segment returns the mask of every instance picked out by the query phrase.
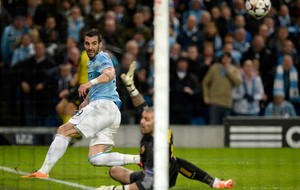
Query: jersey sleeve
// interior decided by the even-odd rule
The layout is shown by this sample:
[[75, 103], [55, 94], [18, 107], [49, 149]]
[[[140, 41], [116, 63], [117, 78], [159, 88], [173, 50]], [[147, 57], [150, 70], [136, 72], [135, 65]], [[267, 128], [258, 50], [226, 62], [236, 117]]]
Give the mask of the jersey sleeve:
[[113, 64], [108, 54], [103, 52], [101, 56], [99, 57], [98, 61], [100, 62], [100, 66], [98, 71], [99, 71], [101, 74], [103, 70], [110, 67], [113, 67]]

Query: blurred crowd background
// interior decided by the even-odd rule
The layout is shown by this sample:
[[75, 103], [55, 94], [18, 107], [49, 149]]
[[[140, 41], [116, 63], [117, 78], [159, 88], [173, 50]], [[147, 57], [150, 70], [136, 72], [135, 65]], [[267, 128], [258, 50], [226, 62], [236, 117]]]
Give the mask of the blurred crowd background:
[[[170, 0], [169, 10], [170, 104], [170, 123], [195, 125], [220, 124], [225, 115], [260, 116], [275, 116], [288, 117], [300, 115], [299, 77], [300, 61], [299, 57], [300, 45], [300, 0], [273, 0], [270, 13], [258, 21], [246, 13], [244, 0]], [[138, 124], [138, 115], [131, 103], [130, 97], [120, 79], [120, 74], [127, 71], [133, 60], [137, 61], [137, 69], [135, 77], [136, 86], [149, 105], [153, 104], [153, 87], [154, 67], [153, 52], [155, 44], [153, 37], [153, 1], [144, 0], [0, 0], [0, 34], [1, 40], [0, 63], [1, 82], [0, 115], [0, 126], [56, 126], [64, 122], [63, 114], [58, 105], [64, 100], [81, 101], [70, 97], [78, 85], [87, 81], [86, 68], [87, 58], [83, 48], [83, 36], [85, 29], [98, 28], [101, 32], [103, 39], [103, 50], [109, 53], [117, 72], [117, 84], [120, 97], [123, 102], [121, 109], [122, 115], [122, 124]], [[157, 63], [156, 67], [168, 63]]]

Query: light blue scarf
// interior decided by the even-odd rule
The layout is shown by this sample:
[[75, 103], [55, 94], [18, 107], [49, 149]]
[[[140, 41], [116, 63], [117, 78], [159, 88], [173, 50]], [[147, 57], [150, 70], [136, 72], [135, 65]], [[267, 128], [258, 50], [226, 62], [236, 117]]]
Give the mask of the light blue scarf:
[[[298, 83], [298, 73], [295, 67], [293, 66], [292, 66], [289, 72], [289, 78], [290, 82], [289, 93], [290, 101], [295, 102], [300, 102], [299, 92]], [[283, 93], [284, 95], [284, 70], [282, 65], [278, 65], [276, 69], [275, 79], [274, 83], [273, 94]]]

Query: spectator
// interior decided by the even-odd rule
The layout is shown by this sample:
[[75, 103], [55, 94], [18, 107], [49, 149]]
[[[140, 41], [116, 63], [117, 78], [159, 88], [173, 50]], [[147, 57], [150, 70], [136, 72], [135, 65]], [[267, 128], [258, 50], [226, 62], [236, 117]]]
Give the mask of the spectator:
[[266, 15], [263, 19], [263, 24], [265, 24], [268, 28], [268, 36], [269, 38], [273, 38], [276, 31], [275, 21], [273, 17], [267, 16]]
[[71, 88], [71, 84], [73, 77], [72, 69], [72, 65], [69, 63], [64, 63], [59, 65], [59, 70], [57, 78], [57, 82], [58, 98], [61, 99], [65, 98], [68, 94], [68, 89]]
[[201, 83], [208, 70], [213, 63], [215, 63], [216, 60], [214, 54], [214, 48], [213, 44], [209, 42], [205, 42], [202, 53], [200, 55], [200, 72], [198, 77], [200, 82]]
[[[50, 47], [53, 43], [53, 38], [55, 34], [56, 37], [56, 43], [59, 43], [60, 36], [59, 31], [55, 28], [57, 28], [57, 25], [56, 20], [54, 16], [50, 16], [46, 18], [45, 23], [40, 29], [40, 35], [41, 41], [42, 39], [46, 46], [46, 47]], [[53, 54], [54, 51], [50, 53]]]
[[274, 75], [274, 68], [275, 70], [277, 64], [276, 61], [276, 55], [273, 54], [271, 50], [266, 47], [265, 42], [262, 36], [258, 35], [256, 35], [252, 40], [252, 42], [248, 50], [243, 54], [241, 62], [242, 61], [243, 62], [248, 59], [257, 59], [260, 64], [259, 65], [259, 72], [261, 76], [263, 82], [264, 90], [266, 95], [264, 101], [268, 102], [272, 100], [272, 98], [273, 92], [272, 94]]
[[79, 2], [79, 6], [83, 17], [86, 18], [88, 14], [89, 15], [90, 14], [92, 9], [91, 0], [80, 0]]
[[116, 20], [111, 18], [105, 18], [104, 23], [104, 25], [102, 35], [103, 39], [105, 42], [105, 46], [112, 51], [117, 54], [121, 54], [122, 52], [121, 48], [123, 48], [125, 44], [124, 38], [124, 34], [121, 27], [120, 29], [116, 23]]
[[[56, 17], [58, 13], [57, 9], [56, 0], [44, 0], [42, 3], [38, 4], [35, 10], [35, 12], [33, 16], [33, 20], [35, 24], [36, 24], [39, 29], [46, 23], [46, 19], [50, 16], [56, 18]], [[60, 21], [61, 23], [61, 20]]]
[[221, 11], [219, 7], [215, 6], [214, 6], [210, 9], [209, 9], [211, 13], [212, 17], [212, 21], [215, 22], [221, 17]]
[[133, 21], [134, 14], [138, 11], [138, 0], [125, 0], [124, 4], [126, 16], [127, 17], [129, 21], [128, 26], [130, 27], [134, 26]]
[[267, 47], [271, 48], [269, 46], [269, 39], [270, 41], [269, 34], [269, 29], [267, 25], [265, 24], [261, 24], [258, 29], [258, 35], [262, 36], [264, 40], [267, 45]]
[[226, 5], [226, 6], [231, 7], [229, 8], [233, 10], [233, 0], [205, 0], [204, 3], [208, 10], [210, 10], [214, 7], [218, 7]]
[[[9, 89], [11, 85], [6, 83], [8, 78], [7, 79], [8, 73], [7, 75], [6, 69], [10, 69], [5, 64], [3, 61], [2, 48], [2, 41], [1, 39], [0, 58], [0, 90], [5, 93], [2, 93], [1, 96], [0, 107], [2, 108], [0, 111], [0, 123], [6, 125], [10, 124], [8, 123], [13, 123], [10, 118], [8, 117], [7, 116], [11, 106], [8, 102], [10, 102], [8, 100], [12, 96], [8, 93], [8, 89]], [[8, 10], [4, 7], [2, 5], [2, 1], [0, 1], [0, 39], [6, 26], [8, 26], [11, 22], [11, 15]], [[9, 118], [9, 119], [4, 120], [6, 119], [4, 118]], [[7, 68], [4, 67], [6, 66]]]
[[132, 39], [136, 41], [137, 42], [140, 54], [144, 55], [148, 57], [149, 55], [149, 54], [153, 53], [152, 45], [148, 45], [152, 43], [149, 42], [148, 44], [147, 42], [144, 35], [142, 31], [136, 31], [133, 36]]
[[234, 19], [232, 15], [232, 13], [230, 7], [225, 4], [221, 6], [221, 16], [217, 21], [216, 19], [216, 24], [218, 28], [219, 33], [222, 39], [224, 38], [227, 33], [231, 33], [233, 32], [235, 28]]
[[26, 17], [26, 24], [28, 28], [28, 33], [31, 35], [33, 43], [35, 43], [41, 40], [40, 36], [40, 32], [38, 27], [34, 22], [32, 17]]
[[55, 19], [57, 24], [56, 28], [60, 35], [60, 40], [63, 44], [65, 42], [68, 36], [68, 30], [67, 32], [68, 24], [68, 18], [70, 14], [72, 6], [71, 2], [68, 0], [62, 0], [56, 14]]
[[276, 19], [276, 26], [284, 27], [288, 27], [294, 25], [295, 21], [293, 17], [290, 16], [289, 11], [289, 7], [287, 5], [284, 4], [280, 5], [280, 6], [278, 15]]
[[23, 34], [22, 37], [20, 46], [15, 49], [14, 49], [12, 58], [11, 67], [13, 67], [17, 64], [34, 55], [35, 53], [34, 45], [31, 38], [30, 34], [26, 33], [27, 34]]
[[195, 107], [195, 95], [200, 93], [200, 87], [199, 82], [196, 75], [189, 71], [189, 61], [185, 58], [179, 58], [177, 61], [177, 65], [175, 73], [171, 73], [170, 80], [170, 124], [191, 124]]
[[234, 37], [233, 48], [236, 50], [240, 51], [242, 54], [246, 52], [248, 49], [250, 45], [250, 44], [247, 40], [247, 31], [243, 28], [239, 28], [237, 29], [236, 29], [234, 33]]
[[299, 41], [300, 37], [299, 33], [300, 31], [300, 15], [298, 18], [297, 16], [297, 21], [295, 25], [288, 28], [289, 33], [289, 37], [294, 43], [295, 47], [296, 47], [298, 52], [300, 52], [300, 39]]
[[3, 32], [5, 27], [10, 24], [12, 20], [11, 15], [8, 10], [4, 7], [3, 8], [1, 1], [0, 4], [0, 36], [2, 36], [2, 32]]
[[241, 84], [242, 82], [242, 78], [240, 72], [237, 67], [232, 64], [232, 59], [230, 53], [226, 52], [225, 51], [221, 59], [221, 63], [216, 63], [211, 66], [208, 71], [204, 78], [202, 83], [203, 87], [203, 96], [205, 104], [209, 105], [209, 113], [210, 117], [209, 124], [223, 124], [223, 117], [230, 115], [232, 111], [233, 101], [232, 92], [233, 88]]
[[269, 43], [269, 48], [275, 51], [274, 53], [278, 53], [277, 54], [282, 51], [283, 45], [285, 41], [289, 39], [289, 35], [288, 28], [286, 27], [278, 27], [277, 32], [275, 34], [271, 40], [270, 38], [268, 45]]
[[210, 12], [205, 10], [204, 10], [202, 14], [201, 20], [199, 24], [198, 23], [199, 30], [204, 31], [207, 25], [211, 22], [212, 22], [212, 17]]
[[189, 9], [183, 12], [181, 21], [182, 23], [186, 23], [187, 22], [187, 18], [191, 15], [194, 15], [196, 19], [196, 23], [199, 24], [200, 24], [202, 17], [202, 15], [204, 8], [201, 2], [202, 1], [196, 0], [191, 0], [189, 3]]
[[76, 69], [78, 66], [78, 64], [81, 52], [80, 51], [77, 47], [70, 47], [72, 48], [68, 49], [67, 54], [67, 60], [72, 66], [73, 67]]
[[67, 16], [68, 18], [71, 12], [73, 4], [68, 0], [62, 0], [61, 3], [60, 10], [60, 14], [67, 18]]
[[294, 18], [299, 18], [300, 16], [300, 0], [291, 1], [294, 3], [290, 8], [290, 16]]
[[238, 30], [242, 28], [243, 29], [245, 30], [246, 34], [245, 40], [248, 42], [251, 42], [252, 37], [251, 33], [247, 30], [246, 29], [246, 21], [244, 16], [242, 15], [236, 15], [234, 18], [235, 29], [234, 29], [233, 33], [234, 33]]
[[190, 15], [189, 17], [188, 15], [187, 21], [183, 26], [178, 36], [177, 41], [181, 46], [183, 51], [187, 51], [187, 47], [192, 44], [194, 44], [200, 47], [202, 47], [201, 46], [203, 42], [203, 33], [200, 31], [199, 30], [197, 24], [197, 20], [195, 16], [194, 15]]
[[253, 73], [253, 64], [252, 60], [246, 60], [243, 64], [242, 71], [241, 69], [242, 75], [242, 80], [243, 78], [242, 84], [237, 87], [236, 86], [233, 90], [233, 100], [234, 98], [233, 111], [234, 115], [256, 116], [259, 115], [260, 111], [260, 102], [262, 99], [264, 94], [264, 90], [262, 82], [260, 76]]
[[232, 33], [228, 33], [224, 36], [223, 40], [223, 44], [228, 43], [233, 43], [234, 41], [234, 37]]
[[[283, 58], [285, 54], [291, 55], [293, 60], [294, 60], [294, 63], [298, 63], [296, 61], [298, 57], [297, 52], [297, 51], [294, 47], [294, 45], [292, 41], [290, 40], [285, 40], [283, 43], [282, 47], [282, 51], [280, 53], [279, 51], [278, 60], [277, 62], [279, 66], [280, 64], [281, 66]], [[299, 68], [299, 65], [295, 64], [294, 65]]]
[[[77, 66], [79, 54], [78, 52], [80, 51], [75, 40], [73, 38], [69, 37], [68, 37], [65, 43], [58, 46], [54, 56], [53, 57], [57, 65], [62, 63], [69, 62], [73, 65], [74, 68], [78, 67]], [[73, 51], [74, 49], [73, 53], [76, 52], [77, 52], [75, 57], [70, 56], [70, 52], [72, 55], [72, 49]]]
[[114, 11], [116, 15], [116, 20], [118, 25], [124, 26], [128, 26], [130, 22], [128, 17], [127, 16], [125, 12], [125, 8], [121, 1], [116, 1], [112, 6], [112, 11]]
[[25, 123], [26, 126], [49, 126], [47, 120], [51, 113], [53, 109], [52, 100], [54, 96], [51, 89], [49, 84], [50, 80], [49, 74], [49, 70], [54, 68], [55, 65], [52, 59], [46, 55], [46, 50], [45, 46], [43, 42], [39, 42], [35, 44], [35, 51], [36, 53], [34, 57], [30, 58], [23, 63], [22, 68], [21, 87], [23, 94], [24, 105]]
[[176, 11], [174, 7], [170, 6], [169, 9], [169, 21], [170, 27], [172, 30], [173, 31], [172, 36], [173, 38], [177, 39], [177, 37], [180, 32], [180, 24], [181, 24], [179, 20], [176, 16]]
[[26, 8], [25, 12], [26, 10], [25, 16], [28, 17], [34, 17], [36, 12], [37, 7], [41, 4], [41, 1], [33, 0], [26, 0]]
[[146, 26], [144, 22], [145, 22], [143, 13], [139, 11], [135, 12], [132, 19], [133, 23], [133, 27], [126, 27], [126, 31], [125, 29], [126, 34], [126, 38], [127, 40], [131, 39], [134, 34], [138, 31], [142, 33], [147, 43], [152, 37], [152, 28], [147, 26]]
[[104, 5], [103, 0], [93, 0], [92, 3], [90, 15], [89, 13], [85, 18], [85, 24], [87, 28], [91, 28], [94, 27], [100, 29], [98, 30], [102, 29], [104, 21], [105, 12], [105, 8]]
[[265, 110], [264, 116], [270, 116], [287, 117], [293, 117], [297, 116], [294, 108], [292, 104], [288, 101], [284, 99], [284, 93], [278, 91], [274, 93], [274, 97], [273, 101], [268, 104]]
[[80, 9], [78, 6], [73, 6], [75, 7], [72, 7], [69, 17], [68, 16], [67, 31], [68, 37], [69, 37], [73, 38], [76, 42], [77, 44], [81, 39], [81, 31], [84, 27], [85, 25], [84, 20], [81, 14]]
[[188, 46], [186, 54], [187, 59], [189, 64], [188, 65], [189, 72], [194, 74], [194, 75], [198, 77], [199, 76], [201, 71], [200, 72], [201, 67], [200, 56], [198, 48], [196, 45], [191, 44], [191, 45]]
[[116, 14], [113, 10], [109, 10], [105, 12], [104, 20], [108, 20], [111, 19], [116, 21], [116, 26], [117, 24]]
[[234, 48], [233, 43], [231, 42], [227, 42], [225, 43], [224, 44], [222, 50], [218, 52], [216, 52], [216, 57], [221, 57], [224, 52], [228, 52], [230, 53], [234, 64], [238, 66], [240, 65], [240, 61], [242, 57], [242, 56], [241, 52], [235, 49]]
[[14, 17], [13, 23], [5, 27], [4, 30], [2, 34], [1, 43], [1, 51], [3, 62], [5, 66], [5, 67], [9, 68], [12, 60], [13, 52], [14, 49], [21, 40], [22, 35], [26, 33], [28, 33], [28, 29], [25, 24], [25, 18], [22, 16], [18, 16], [20, 15]]
[[140, 52], [139, 45], [136, 40], [128, 40], [125, 46], [125, 52], [129, 52], [133, 57], [133, 60], [135, 60], [137, 65], [137, 70], [140, 71], [141, 69], [145, 69], [148, 70], [148, 65], [149, 67], [146, 57], [146, 55], [142, 53], [144, 52]]
[[144, 23], [147, 27], [152, 28], [153, 26], [153, 12], [151, 8], [149, 6], [143, 5], [141, 8], [143, 15], [144, 19]]
[[216, 52], [221, 50], [223, 45], [222, 39], [220, 35], [219, 34], [218, 29], [215, 23], [213, 22], [212, 22], [208, 24], [204, 31], [204, 41], [208, 41], [213, 43], [214, 47], [214, 51]]
[[181, 55], [181, 45], [178, 43], [174, 43], [170, 48], [169, 60], [170, 68], [169, 66], [170, 72], [170, 73], [175, 71], [176, 69], [176, 64], [177, 60]]
[[243, 16], [247, 14], [247, 12], [245, 6], [245, 0], [235, 0], [233, 5], [234, 5], [233, 11], [234, 15], [241, 15]]
[[274, 83], [273, 94], [276, 94], [278, 92], [283, 92], [284, 94], [285, 100], [286, 100], [292, 103], [295, 107], [296, 111], [299, 111], [300, 109], [299, 83], [299, 74], [296, 68], [293, 63], [293, 59], [292, 59], [291, 55], [284, 55], [282, 62], [282, 64], [277, 66], [275, 76]]

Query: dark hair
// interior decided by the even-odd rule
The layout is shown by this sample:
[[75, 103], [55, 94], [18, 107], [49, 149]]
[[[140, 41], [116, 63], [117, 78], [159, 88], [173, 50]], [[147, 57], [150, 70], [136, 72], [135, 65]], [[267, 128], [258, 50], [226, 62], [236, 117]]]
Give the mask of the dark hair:
[[189, 63], [188, 58], [184, 57], [183, 58], [182, 56], [178, 58], [176, 62], [177, 63], [181, 62], [185, 62]]
[[232, 59], [231, 53], [229, 52], [223, 52], [222, 56], [221, 57], [222, 59], [225, 55], [226, 56]]
[[92, 29], [90, 29], [85, 32], [85, 36], [91, 37], [96, 36], [98, 37], [98, 41], [101, 42], [102, 41], [102, 37], [99, 30], [94, 28]]

